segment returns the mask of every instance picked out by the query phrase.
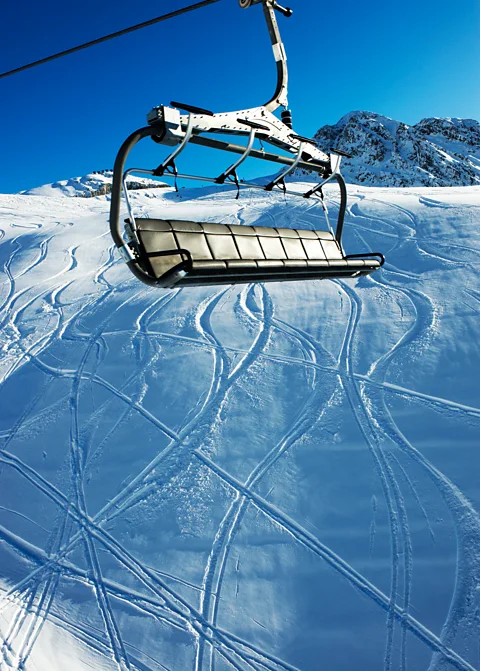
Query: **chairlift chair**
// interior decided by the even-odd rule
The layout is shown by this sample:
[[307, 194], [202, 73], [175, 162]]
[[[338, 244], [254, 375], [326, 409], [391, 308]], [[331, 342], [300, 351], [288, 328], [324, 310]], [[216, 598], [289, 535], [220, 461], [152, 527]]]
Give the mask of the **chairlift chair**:
[[[292, 11], [279, 5], [275, 0], [239, 0], [241, 9], [262, 3], [277, 66], [277, 86], [273, 97], [263, 106], [234, 112], [216, 113], [190, 105], [175, 102], [153, 108], [147, 116], [148, 125], [132, 133], [120, 148], [115, 162], [111, 200], [110, 225], [113, 239], [121, 255], [135, 276], [147, 284], [162, 287], [351, 277], [369, 274], [383, 265], [385, 257], [381, 253], [345, 254], [341, 242], [347, 199], [346, 184], [340, 172], [340, 162], [344, 152], [334, 148], [328, 155], [320, 151], [313, 140], [299, 135], [293, 131], [292, 118], [287, 99], [288, 75], [285, 50], [279, 32], [275, 11], [289, 17]], [[234, 183], [239, 191], [243, 187], [282, 192], [293, 196], [317, 199], [328, 217], [322, 189], [328, 182], [337, 181], [340, 192], [340, 203], [335, 231], [307, 230], [159, 219], [136, 217], [131, 206], [126, 183], [128, 175], [133, 172], [161, 177], [183, 178], [218, 184]], [[189, 143], [237, 154], [238, 158], [220, 175], [215, 178], [179, 173], [176, 160]], [[156, 169], [133, 168], [125, 170], [125, 162], [132, 148], [144, 137], [150, 137], [157, 143], [173, 147], [171, 152]], [[265, 185], [240, 180], [237, 170], [247, 158], [263, 159], [283, 166], [275, 178]], [[297, 168], [317, 173], [321, 180], [306, 192], [300, 193], [287, 187], [285, 178]], [[210, 137], [216, 134], [248, 137], [246, 146]], [[120, 226], [121, 193], [124, 192], [129, 217], [122, 233]], [[283, 150], [285, 154], [263, 149], [265, 144]], [[284, 108], [279, 119], [274, 113], [280, 107]], [[255, 140], [261, 140], [261, 148], [255, 148]]]

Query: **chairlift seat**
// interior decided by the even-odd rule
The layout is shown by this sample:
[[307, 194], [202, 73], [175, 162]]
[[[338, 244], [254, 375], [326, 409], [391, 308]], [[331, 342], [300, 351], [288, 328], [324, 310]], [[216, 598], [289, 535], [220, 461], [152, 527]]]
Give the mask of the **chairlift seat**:
[[[147, 284], [166, 287], [189, 285], [224, 284], [317, 279], [363, 275], [373, 272], [383, 265], [384, 257], [379, 253], [343, 254], [342, 233], [347, 205], [347, 187], [340, 171], [341, 157], [348, 155], [339, 148], [326, 153], [317, 146], [315, 140], [294, 133], [291, 112], [288, 108], [288, 75], [286, 55], [274, 12], [290, 16], [291, 10], [284, 8], [274, 0], [239, 0], [241, 8], [262, 5], [276, 63], [277, 83], [273, 96], [263, 105], [235, 111], [215, 113], [193, 105], [176, 102], [155, 107], [147, 116], [148, 126], [136, 130], [124, 141], [115, 159], [110, 212], [110, 228], [115, 245], [135, 276]], [[234, 182], [239, 196], [241, 188], [258, 189], [321, 202], [329, 230], [331, 225], [322, 189], [329, 183], [337, 182], [340, 194], [335, 232], [230, 225], [217, 223], [137, 218], [130, 203], [126, 179], [132, 172], [160, 177], [167, 176], [175, 179], [189, 179], [217, 185]], [[237, 155], [220, 175], [187, 174], [177, 169], [177, 159], [191, 144]], [[169, 154], [153, 169], [133, 167], [125, 170], [126, 159], [134, 146], [146, 137], [171, 148]], [[284, 166], [267, 185], [240, 179], [238, 171], [246, 160], [257, 159]], [[298, 169], [316, 173], [315, 184], [304, 193], [289, 187], [285, 180]], [[123, 233], [120, 224], [122, 191], [125, 196], [129, 219]], [[233, 137], [249, 137], [245, 145], [229, 141]], [[283, 107], [280, 119], [274, 112]], [[214, 134], [227, 135], [228, 139], [220, 139]]]
[[131, 262], [150, 283], [163, 287], [204, 285], [349, 277], [368, 274], [379, 268], [383, 263], [383, 255], [371, 254], [345, 256], [338, 242], [330, 231], [307, 230], [158, 219], [135, 218], [138, 256]]

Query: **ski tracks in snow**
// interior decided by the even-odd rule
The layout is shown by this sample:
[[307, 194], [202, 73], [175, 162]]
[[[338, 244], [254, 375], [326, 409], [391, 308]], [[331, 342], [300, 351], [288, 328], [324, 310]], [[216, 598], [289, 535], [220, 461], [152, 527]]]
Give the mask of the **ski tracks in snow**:
[[[480, 522], [476, 511], [460, 490], [405, 437], [386, 402], [387, 395], [404, 396], [437, 412], [477, 421], [480, 409], [397, 385], [388, 380], [391, 364], [407, 358], [412, 347], [426, 349], [437, 331], [437, 306], [421, 288], [413, 288], [419, 275], [395, 266], [393, 259], [379, 277], [366, 280], [388, 301], [396, 303], [407, 317], [388, 350], [372, 353], [367, 370], [356, 370], [368, 293], [343, 280], [336, 284], [350, 308], [338, 357], [334, 357], [311, 334], [277, 315], [272, 294], [262, 285], [202, 292], [181, 334], [160, 326], [185, 310], [187, 291], [156, 294], [127, 280], [115, 285], [110, 278], [118, 262], [110, 246], [100, 267], [89, 272], [89, 293], [83, 298], [74, 288], [83, 280], [83, 242], [68, 245], [60, 266], [46, 272], [53, 236], [43, 237], [37, 248], [25, 255], [22, 234], [2, 242], [6, 255], [3, 261], [5, 284], [0, 298], [3, 325], [9, 334], [2, 382], [12, 381], [26, 365], [44, 377], [44, 384], [28, 399], [15, 421], [3, 430], [0, 465], [14, 472], [56, 507], [56, 516], [44, 550], [0, 525], [0, 539], [36, 566], [4, 591], [0, 611], [11, 616], [3, 637], [0, 661], [15, 669], [29, 671], [29, 661], [47, 620], [70, 634], [109, 661], [119, 671], [178, 668], [138, 647], [129, 632], [120, 604], [192, 639], [193, 671], [213, 671], [220, 665], [240, 671], [306, 671], [283, 655], [222, 627], [222, 611], [235, 542], [250, 507], [260, 512], [276, 528], [328, 566], [386, 614], [384, 670], [409, 671], [408, 633], [432, 650], [430, 671], [452, 668], [474, 671], [474, 665], [456, 650], [460, 630], [472, 634], [477, 621], [475, 594], [480, 581], [480, 564], [474, 549], [480, 547]], [[282, 478], [281, 459], [302, 447], [301, 439], [316, 432], [341, 392], [346, 398], [352, 417], [369, 452], [387, 512], [390, 538], [390, 583], [388, 595], [292, 517], [258, 493], [258, 486], [267, 477]], [[115, 525], [154, 495], [157, 507], [166, 502], [180, 477], [194, 467], [210, 474], [209, 485], [231, 493], [203, 561], [199, 584], [148, 565], [135, 545], [131, 548], [116, 537]], [[281, 435], [271, 442], [243, 482], [216, 462], [216, 444], [211, 440], [234, 398], [238, 383], [250, 388], [266, 365], [292, 367], [303, 372], [304, 394]], [[432, 540], [436, 534], [414, 477], [408, 470], [409, 462], [421, 468], [441, 494], [454, 522], [458, 545], [457, 580], [442, 632], [438, 635], [412, 615], [415, 562], [409, 515], [413, 500]], [[159, 443], [157, 451], [93, 514], [89, 512], [87, 476], [133, 417], [155, 430]], [[206, 387], [173, 427], [147, 405], [157, 368], [168, 364], [168, 354], [181, 346], [209, 353], [211, 368]], [[61, 381], [67, 381], [70, 389], [55, 405], [66, 404], [69, 425], [68, 482], [64, 489], [43, 476], [37, 460], [30, 464], [14, 453], [24, 434], [50, 410], [41, 406], [44, 396]], [[56, 606], [62, 579], [89, 585], [103, 630], [85, 621], [72, 622]], [[455, 261], [419, 247], [417, 217], [409, 209], [376, 199], [376, 203], [403, 214], [402, 232], [423, 258], [443, 269]], [[349, 215], [361, 240], [375, 218], [387, 240], [395, 238], [399, 230], [386, 215], [371, 217], [354, 204]], [[270, 207], [277, 207], [282, 197], [250, 200], [248, 211], [238, 208], [236, 219], [250, 223], [253, 209], [275, 225]], [[107, 365], [117, 347], [117, 337], [125, 343], [117, 356], [131, 356], [132, 365], [122, 378], [109, 379]], [[249, 346], [237, 346], [226, 340], [223, 319], [249, 336]], [[31, 336], [25, 337], [39, 304], [47, 306], [48, 318]], [[104, 393], [88, 415], [82, 409], [82, 400], [94, 386]], [[309, 226], [310, 206], [303, 204], [289, 213], [290, 219]], [[279, 353], [272, 343], [279, 340], [293, 344], [299, 355]], [[374, 521], [365, 541], [372, 557], [376, 550]], [[101, 552], [117, 566], [114, 579], [107, 575]], [[111, 415], [113, 419], [99, 438], [95, 433]], [[61, 359], [61, 348], [71, 348], [72, 360]], [[379, 515], [379, 496], [372, 495], [375, 516]], [[86, 569], [74, 559], [81, 549]], [[38, 273], [41, 279], [31, 287], [27, 281]], [[470, 288], [466, 292], [475, 302], [480, 295]], [[124, 571], [125, 585], [119, 581], [119, 571]], [[193, 590], [195, 597], [185, 596], [185, 590]]]

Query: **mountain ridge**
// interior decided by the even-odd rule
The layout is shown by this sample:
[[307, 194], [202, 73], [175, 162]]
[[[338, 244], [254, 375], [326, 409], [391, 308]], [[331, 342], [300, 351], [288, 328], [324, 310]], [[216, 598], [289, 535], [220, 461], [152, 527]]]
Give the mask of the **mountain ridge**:
[[[336, 124], [322, 126], [314, 136], [317, 146], [327, 153], [336, 148], [347, 153], [353, 158], [342, 158], [342, 172], [347, 182], [369, 186], [468, 186], [480, 184], [480, 123], [476, 120], [445, 117], [428, 117], [411, 126], [377, 113], [357, 110], [347, 113]], [[304, 176], [306, 171], [296, 171], [297, 176]]]
[[[342, 157], [341, 172], [348, 183], [376, 187], [380, 186], [403, 187], [451, 187], [480, 185], [480, 124], [477, 120], [445, 117], [428, 117], [411, 126], [383, 115], [367, 111], [356, 110], [346, 113], [335, 125], [324, 125], [314, 135], [315, 144], [327, 154], [334, 148], [349, 154], [352, 158]], [[21, 195], [38, 195], [58, 197], [92, 197], [110, 194], [113, 177], [113, 170], [102, 170], [21, 191]], [[150, 179], [128, 175], [126, 188], [133, 190], [168, 187], [172, 185]], [[298, 168], [293, 174], [294, 179], [316, 179], [315, 174]]]
[[[82, 176], [78, 176], [65, 179], [31, 188], [27, 190], [19, 191], [20, 195], [48, 196], [57, 198], [70, 197], [75, 197], [87, 198], [111, 194], [113, 178], [113, 170], [108, 170], [94, 171]], [[135, 177], [128, 175], [126, 179], [127, 190], [139, 190], [155, 188], [168, 188], [170, 185], [163, 182], [142, 177]]]

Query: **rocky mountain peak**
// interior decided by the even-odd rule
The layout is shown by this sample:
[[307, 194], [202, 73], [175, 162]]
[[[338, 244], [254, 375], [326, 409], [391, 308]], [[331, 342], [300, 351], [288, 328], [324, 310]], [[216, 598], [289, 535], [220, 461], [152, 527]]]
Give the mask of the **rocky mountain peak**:
[[334, 147], [353, 155], [351, 159], [342, 159], [342, 172], [348, 182], [373, 186], [462, 186], [480, 184], [480, 122], [470, 119], [444, 118], [433, 117], [424, 119], [412, 126], [376, 113], [365, 111], [353, 111], [342, 117], [337, 124], [323, 126], [314, 136], [319, 148], [328, 153]]

